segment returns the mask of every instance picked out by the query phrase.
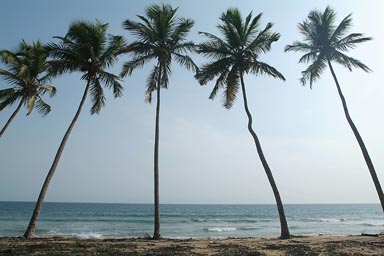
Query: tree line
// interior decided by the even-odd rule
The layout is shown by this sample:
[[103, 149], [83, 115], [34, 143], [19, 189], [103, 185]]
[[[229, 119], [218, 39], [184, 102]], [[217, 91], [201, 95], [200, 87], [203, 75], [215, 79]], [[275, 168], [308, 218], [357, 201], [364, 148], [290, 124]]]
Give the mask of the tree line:
[[[43, 116], [47, 115], [52, 108], [42, 99], [47, 92], [51, 98], [56, 94], [56, 88], [49, 83], [56, 77], [77, 71], [82, 74], [81, 79], [85, 86], [84, 92], [76, 112], [63, 137], [42, 187], [24, 237], [29, 238], [34, 236], [36, 225], [48, 187], [58, 165], [66, 143], [80, 115], [84, 104], [89, 96], [92, 104], [91, 114], [99, 113], [105, 103], [104, 88], [112, 90], [114, 97], [120, 97], [123, 91], [122, 78], [130, 75], [150, 62], [155, 62], [146, 80], [146, 101], [152, 102], [152, 94], [155, 93], [156, 105], [154, 155], [154, 228], [153, 239], [160, 239], [159, 156], [160, 113], [161, 89], [166, 89], [170, 81], [171, 63], [175, 62], [182, 67], [192, 71], [199, 84], [204, 85], [213, 81], [213, 89], [208, 99], [214, 99], [219, 91], [223, 89], [224, 107], [230, 110], [240, 92], [243, 101], [244, 109], [248, 118], [248, 129], [254, 141], [257, 152], [275, 197], [280, 222], [282, 239], [288, 239], [290, 235], [282, 200], [271, 170], [264, 155], [261, 144], [252, 125], [252, 116], [249, 110], [244, 75], [265, 75], [285, 81], [284, 76], [274, 67], [260, 60], [260, 56], [270, 51], [273, 43], [279, 40], [280, 34], [272, 30], [274, 24], [261, 25], [262, 12], [254, 17], [251, 11], [244, 19], [237, 8], [230, 8], [221, 14], [217, 28], [221, 35], [216, 35], [206, 32], [199, 32], [207, 39], [199, 44], [187, 40], [187, 36], [194, 24], [194, 20], [177, 17], [177, 9], [168, 4], [155, 4], [146, 8], [145, 16], [137, 15], [137, 21], [129, 19], [123, 22], [123, 28], [136, 37], [135, 41], [127, 43], [122, 36], [107, 35], [108, 24], [99, 22], [77, 21], [71, 23], [65, 36], [53, 37], [58, 41], [44, 44], [38, 41], [30, 44], [24, 41], [20, 43], [16, 51], [0, 50], [0, 60], [5, 68], [0, 70], [0, 77], [11, 87], [0, 90], [0, 111], [17, 103], [16, 108], [0, 132], [0, 139], [22, 107], [27, 107], [27, 116], [35, 109]], [[346, 101], [333, 67], [333, 63], [340, 64], [352, 71], [353, 67], [369, 73], [369, 68], [358, 60], [344, 54], [359, 44], [373, 39], [360, 33], [347, 33], [352, 26], [351, 15], [346, 16], [340, 23], [336, 24], [336, 12], [327, 6], [324, 11], [312, 10], [305, 20], [298, 24], [298, 28], [303, 38], [285, 47], [285, 51], [304, 52], [298, 62], [309, 65], [302, 73], [301, 84], [312, 86], [328, 67], [336, 85], [346, 118], [357, 140], [378, 194], [381, 205], [384, 212], [384, 195], [373, 164], [363, 141], [348, 111]], [[128, 56], [129, 60], [124, 63], [120, 74], [114, 74], [106, 71], [115, 64], [120, 56]], [[208, 62], [198, 67], [189, 54], [199, 54], [206, 58]]]

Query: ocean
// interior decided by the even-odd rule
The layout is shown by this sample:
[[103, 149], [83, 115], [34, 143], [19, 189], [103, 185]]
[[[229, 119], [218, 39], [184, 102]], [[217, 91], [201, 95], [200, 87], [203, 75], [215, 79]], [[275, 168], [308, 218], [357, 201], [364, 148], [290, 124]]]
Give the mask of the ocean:
[[[215, 205], [167, 204], [161, 206], [161, 233], [163, 237], [177, 238], [222, 237], [275, 237], [281, 235], [276, 207], [272, 205]], [[149, 204], [120, 204], [98, 203], [57, 203], [49, 202], [44, 204], [37, 225], [36, 236], [72, 236], [84, 238], [142, 237], [147, 233], [152, 235], [153, 229], [153, 206]], [[362, 233], [377, 233], [384, 232], [384, 216], [379, 204], [341, 204], [297, 205], [292, 204], [284, 206], [291, 235], [358, 235]], [[28, 224], [34, 206], [33, 202], [0, 202], [0, 236], [22, 236]]]

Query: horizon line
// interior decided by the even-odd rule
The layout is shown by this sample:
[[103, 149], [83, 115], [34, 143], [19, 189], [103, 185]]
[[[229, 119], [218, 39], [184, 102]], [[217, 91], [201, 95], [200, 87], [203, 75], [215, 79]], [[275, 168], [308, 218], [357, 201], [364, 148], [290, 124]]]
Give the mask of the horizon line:
[[[274, 203], [181, 203], [178, 202], [174, 203], [160, 203], [160, 205], [277, 205]], [[76, 201], [78, 202], [62, 201], [46, 201], [43, 203], [61, 203], [84, 204], [121, 204], [144, 205], [153, 205], [153, 203], [143, 202], [84, 202]], [[380, 205], [380, 203], [364, 202], [365, 203], [359, 202], [350, 203], [341, 202], [343, 203], [337, 202], [339, 203], [284, 203], [284, 205], [365, 205], [363, 204], [370, 205]], [[0, 203], [14, 203], [12, 202], [19, 203], [36, 203], [36, 201], [32, 201], [14, 200], [11, 201], [7, 200], [0, 200]]]

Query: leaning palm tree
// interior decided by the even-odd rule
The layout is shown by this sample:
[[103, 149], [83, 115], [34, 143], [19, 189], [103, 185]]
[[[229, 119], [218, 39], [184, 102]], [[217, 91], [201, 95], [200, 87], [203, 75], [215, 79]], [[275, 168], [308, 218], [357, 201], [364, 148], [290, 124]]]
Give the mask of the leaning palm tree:
[[358, 142], [377, 191], [383, 211], [384, 211], [384, 195], [374, 167], [363, 140], [350, 116], [345, 99], [341, 90], [339, 83], [332, 65], [332, 62], [338, 63], [352, 71], [352, 68], [359, 68], [368, 73], [370, 70], [367, 66], [358, 60], [346, 55], [343, 53], [355, 48], [359, 44], [370, 40], [373, 38], [367, 37], [360, 33], [355, 33], [347, 34], [352, 25], [351, 13], [347, 16], [337, 25], [335, 24], [336, 20], [336, 13], [328, 6], [323, 13], [316, 10], [310, 12], [307, 19], [298, 25], [299, 30], [304, 38], [303, 42], [295, 42], [291, 45], [286, 46], [285, 51], [306, 52], [300, 59], [298, 63], [310, 63], [307, 69], [302, 72], [301, 84], [305, 85], [308, 81], [312, 89], [312, 84], [319, 78], [324, 70], [328, 66], [335, 82], [339, 96], [340, 97], [346, 118]]
[[0, 62], [6, 66], [6, 69], [0, 69], [0, 77], [9, 83], [12, 87], [0, 90], [0, 111], [7, 107], [11, 106], [16, 102], [18, 102], [17, 107], [0, 132], [0, 139], [24, 104], [28, 108], [27, 116], [32, 112], [34, 108], [43, 116], [47, 115], [51, 109], [49, 105], [44, 102], [41, 96], [48, 92], [52, 98], [56, 92], [56, 88], [46, 83], [50, 82], [51, 76], [49, 72], [48, 73], [49, 66], [47, 62], [48, 55], [42, 44], [38, 41], [29, 44], [23, 40], [19, 45], [17, 50], [13, 52], [6, 50], [0, 50]]
[[62, 41], [59, 43], [51, 43], [47, 45], [50, 55], [53, 59], [50, 63], [53, 73], [57, 75], [63, 74], [67, 72], [80, 72], [83, 74], [81, 78], [86, 84], [82, 98], [76, 113], [65, 134], [58, 149], [51, 167], [45, 180], [40, 193], [32, 216], [24, 237], [29, 238], [34, 235], [36, 223], [38, 217], [50, 182], [56, 169], [68, 138], [79, 116], [88, 94], [90, 94], [92, 103], [91, 114], [98, 113], [105, 104], [105, 97], [103, 91], [102, 85], [108, 88], [112, 88], [114, 96], [118, 97], [122, 95], [122, 87], [119, 82], [119, 77], [105, 70], [112, 66], [117, 60], [117, 54], [124, 44], [123, 38], [119, 36], [111, 36], [107, 37], [106, 32], [109, 24], [94, 23], [82, 21], [76, 21], [71, 24], [65, 37], [55, 37]]
[[259, 139], [252, 127], [252, 117], [248, 107], [244, 77], [245, 74], [266, 75], [285, 80], [284, 76], [277, 70], [273, 67], [259, 60], [260, 54], [268, 52], [271, 48], [271, 44], [279, 39], [280, 34], [271, 32], [272, 24], [268, 23], [264, 29], [260, 29], [260, 25], [261, 13], [252, 19], [252, 12], [243, 20], [238, 9], [229, 9], [220, 16], [221, 23], [218, 26], [219, 31], [223, 34], [223, 39], [209, 33], [199, 32], [209, 39], [199, 45], [198, 52], [204, 56], [210, 58], [210, 62], [201, 67], [196, 77], [202, 86], [217, 77], [217, 79], [209, 98], [214, 99], [219, 89], [224, 88], [224, 108], [231, 109], [240, 88], [242, 92], [244, 106], [248, 119], [248, 129], [254, 140], [258, 154], [268, 178], [274, 194], [278, 210], [281, 227], [281, 238], [285, 239], [290, 237], [290, 235], [287, 223], [281, 198], [270, 168], [265, 158]]
[[159, 131], [160, 109], [160, 88], [168, 88], [169, 78], [171, 71], [171, 64], [173, 59], [182, 66], [196, 71], [197, 67], [192, 60], [186, 53], [194, 50], [194, 44], [191, 42], [186, 42], [186, 36], [194, 24], [193, 20], [176, 17], [177, 8], [173, 8], [167, 4], [161, 5], [151, 5], [146, 10], [146, 17], [137, 15], [141, 22], [137, 22], [127, 19], [122, 26], [138, 38], [124, 50], [133, 58], [124, 64], [121, 76], [131, 75], [133, 71], [143, 66], [147, 63], [153, 60], [156, 62], [147, 80], [146, 100], [150, 103], [152, 99], [152, 92], [156, 91], [156, 97], [157, 101], [156, 110], [155, 133], [154, 156], [154, 232], [153, 239], [160, 239], [160, 217], [159, 194]]

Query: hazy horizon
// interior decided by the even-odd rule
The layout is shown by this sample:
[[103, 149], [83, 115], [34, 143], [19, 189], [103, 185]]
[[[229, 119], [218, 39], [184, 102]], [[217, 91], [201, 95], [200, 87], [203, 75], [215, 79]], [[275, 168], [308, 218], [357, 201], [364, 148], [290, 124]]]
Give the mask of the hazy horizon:
[[[169, 3], [174, 7], [179, 6], [177, 16], [194, 19], [195, 23], [187, 39], [199, 43], [206, 39], [196, 32], [203, 31], [219, 35], [217, 28], [220, 14], [230, 7], [238, 7], [244, 19], [251, 10], [254, 16], [263, 11], [261, 24], [274, 23], [273, 30], [281, 34], [280, 40], [273, 44], [270, 52], [260, 56], [262, 60], [275, 67], [287, 78], [286, 82], [268, 77], [245, 76], [248, 101], [254, 121], [253, 126], [260, 139], [266, 158], [271, 168], [284, 204], [379, 203], [377, 194], [357, 142], [345, 118], [340, 100], [329, 70], [310, 88], [301, 86], [299, 79], [306, 66], [297, 63], [302, 54], [284, 52], [284, 47], [296, 40], [303, 40], [297, 27], [313, 9], [324, 10], [328, 4], [337, 12], [337, 23], [352, 12], [353, 26], [350, 32], [363, 33], [374, 38], [347, 53], [360, 60], [373, 70], [370, 74], [357, 69], [351, 72], [336, 64], [335, 69], [352, 117], [368, 149], [380, 181], [384, 185], [384, 110], [382, 73], [384, 69], [384, 31], [376, 24], [382, 24], [383, 1], [308, 1], [296, 0], [285, 2], [275, 0], [262, 2], [226, 0], [220, 1], [114, 1], [110, 3], [100, 0], [91, 1], [5, 0], [2, 5], [4, 12], [0, 18], [0, 49], [14, 50], [21, 40], [57, 41], [52, 36], [65, 36], [70, 22], [78, 19], [110, 23], [108, 33], [123, 36], [130, 43], [135, 38], [121, 26], [125, 19], [139, 20], [135, 15], [143, 15], [147, 6], [154, 3]], [[162, 90], [160, 122], [160, 203], [205, 204], [274, 204], [274, 198], [251, 137], [247, 130], [247, 121], [240, 95], [230, 110], [222, 108], [221, 94], [213, 101], [208, 99], [214, 82], [204, 86], [199, 86], [192, 73], [173, 64], [168, 90]], [[114, 100], [111, 91], [105, 89], [106, 105], [98, 115], [91, 115], [89, 98], [70, 137], [47, 193], [46, 201], [87, 202], [153, 202], [153, 156], [155, 104], [146, 104], [144, 98], [146, 79], [153, 65], [149, 64], [123, 80], [124, 96]], [[74, 115], [85, 87], [78, 74], [67, 74], [51, 81], [58, 91], [54, 98], [43, 97], [53, 110], [42, 119], [36, 111], [27, 117], [25, 109], [21, 110], [0, 141], [0, 201], [36, 201], [42, 185], [63, 135]], [[15, 105], [0, 112], [0, 126], [3, 126], [15, 109]], [[110, 71], [119, 74], [128, 56], [123, 55]], [[206, 62], [201, 56], [191, 55], [199, 66]], [[0, 80], [0, 89], [8, 88], [6, 81]]]
[[[134, 204], [141, 205], [153, 205], [152, 201], [147, 203], [137, 202], [84, 202], [56, 201], [44, 201], [44, 203], [48, 203], [69, 204], [127, 204], [136, 205]], [[160, 205], [269, 205], [273, 206], [277, 204], [273, 203], [220, 203], [182, 203], [174, 202], [172, 203], [160, 203]], [[381, 208], [380, 203], [360, 203], [356, 202], [358, 203], [287, 203], [283, 205], [377, 205]], [[0, 202], [7, 203], [35, 203], [35, 201], [0, 201]]]

